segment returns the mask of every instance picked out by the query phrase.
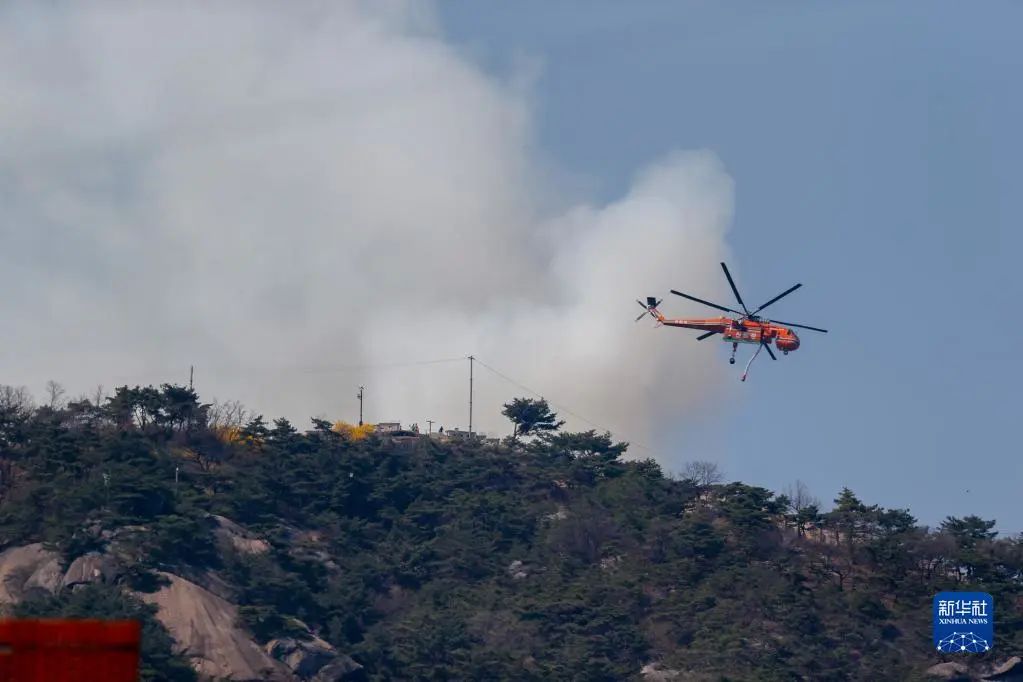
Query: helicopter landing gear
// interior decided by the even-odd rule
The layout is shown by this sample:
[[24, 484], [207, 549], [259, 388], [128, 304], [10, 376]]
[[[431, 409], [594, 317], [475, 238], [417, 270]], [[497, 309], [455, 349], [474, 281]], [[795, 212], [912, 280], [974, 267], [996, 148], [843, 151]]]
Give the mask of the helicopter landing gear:
[[731, 364], [735, 364], [735, 355], [737, 351], [738, 345], [738, 343], [733, 342], [732, 346], [732, 354], [729, 360], [730, 365]]

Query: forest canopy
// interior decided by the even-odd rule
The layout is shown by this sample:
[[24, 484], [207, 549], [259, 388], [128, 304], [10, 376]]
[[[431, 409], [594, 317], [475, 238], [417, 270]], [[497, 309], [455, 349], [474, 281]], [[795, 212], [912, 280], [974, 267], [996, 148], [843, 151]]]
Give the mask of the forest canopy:
[[[931, 598], [942, 589], [989, 591], [996, 602], [996, 649], [971, 661], [990, 662], [1020, 651], [1023, 543], [1019, 537], [999, 537], [992, 519], [950, 516], [936, 528], [922, 527], [907, 509], [882, 509], [844, 488], [825, 506], [799, 481], [781, 493], [725, 479], [715, 464], [696, 461], [670, 476], [653, 460], [628, 458], [628, 444], [596, 431], [568, 432], [546, 401], [517, 398], [504, 405], [513, 435], [503, 442], [436, 433], [395, 436], [337, 421], [315, 420], [303, 431], [285, 419], [249, 414], [238, 404], [203, 403], [189, 387], [167, 385], [117, 388], [112, 396], [65, 400], [59, 391], [38, 407], [25, 390], [0, 386], [0, 538], [4, 549], [40, 541], [59, 552], [65, 565], [86, 553], [116, 554], [120, 569], [113, 583], [17, 605], [23, 614], [135, 614], [146, 622], [146, 666], [153, 679], [190, 679], [185, 658], [137, 595], [159, 588], [160, 574], [215, 577], [233, 594], [242, 628], [259, 644], [281, 637], [321, 638], [362, 666], [346, 679], [641, 679], [644, 667], [706, 675], [708, 679], [911, 679], [942, 660], [930, 643]], [[265, 544], [267, 551], [251, 555], [218, 543], [217, 519], [228, 519]]]

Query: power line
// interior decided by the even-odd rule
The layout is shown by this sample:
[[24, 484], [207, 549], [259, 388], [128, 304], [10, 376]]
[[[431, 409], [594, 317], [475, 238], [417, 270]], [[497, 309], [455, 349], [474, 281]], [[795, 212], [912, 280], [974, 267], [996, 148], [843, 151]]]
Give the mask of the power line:
[[377, 369], [394, 368], [429, 365], [459, 362], [463, 362], [466, 358], [463, 356], [456, 358], [447, 358], [430, 360], [388, 363], [379, 363], [356, 365], [339, 365], [316, 367], [306, 367], [280, 368], [276, 371], [288, 372], [286, 371], [297, 371], [306, 373], [337, 372], [368, 369]]
[[[563, 405], [557, 404], [552, 401], [548, 400], [540, 393], [518, 382], [484, 362], [475, 356], [475, 361], [488, 370], [504, 380], [520, 389], [532, 394], [537, 397], [547, 401], [551, 405], [560, 411], [573, 417], [599, 430], [610, 433], [614, 433], [616, 431], [600, 425], [574, 412]], [[630, 444], [638, 447], [652, 454], [656, 454], [652, 449], [640, 443], [627, 439]]]
[[[461, 357], [416, 361], [385, 363], [371, 363], [354, 365], [296, 366], [284, 367], [262, 366], [261, 367], [233, 365], [214, 365], [212, 370], [217, 371], [250, 374], [257, 372], [282, 373], [323, 373], [422, 366], [458, 362], [462, 362], [467, 358]], [[115, 380], [136, 380], [139, 375], [162, 376], [170, 377], [180, 371], [167, 369], [151, 370], [142, 369], [133, 374], [114, 375], [110, 377]], [[190, 370], [190, 380], [193, 375], [194, 366]]]
[[[477, 362], [490, 371], [506, 381], [527, 392], [532, 394], [541, 399], [545, 399], [542, 394], [512, 379], [476, 357]], [[570, 410], [564, 406], [555, 404], [553, 401], [548, 400], [547, 402], [556, 407], [561, 411], [574, 417], [582, 421], [595, 428], [607, 431], [611, 430], [603, 427]]]

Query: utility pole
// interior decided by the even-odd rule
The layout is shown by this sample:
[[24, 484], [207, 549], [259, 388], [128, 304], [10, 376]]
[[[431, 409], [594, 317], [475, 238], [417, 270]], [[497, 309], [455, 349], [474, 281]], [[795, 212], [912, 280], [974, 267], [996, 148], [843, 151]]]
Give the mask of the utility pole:
[[[189, 391], [194, 394], [193, 382], [194, 376], [194, 365], [190, 365]], [[188, 418], [187, 428], [190, 433], [192, 429], [192, 421], [193, 417], [190, 411]], [[176, 479], [175, 480], [175, 495], [176, 493]]]
[[434, 420], [429, 420], [429, 419], [425, 421], [428, 423], [428, 434], [432, 434], [432, 426], [434, 422]]
[[473, 355], [468, 356], [470, 366], [469, 389], [469, 425], [468, 430], [470, 439], [472, 436], [472, 418], [473, 396], [473, 364], [475, 359]]
[[360, 404], [359, 411], [359, 426], [363, 426], [363, 408], [364, 386], [359, 386], [359, 392], [357, 396]]

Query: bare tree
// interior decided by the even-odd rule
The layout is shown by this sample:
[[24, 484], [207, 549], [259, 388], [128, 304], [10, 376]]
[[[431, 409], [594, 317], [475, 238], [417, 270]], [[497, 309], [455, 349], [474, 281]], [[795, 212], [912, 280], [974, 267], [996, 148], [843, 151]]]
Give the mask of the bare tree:
[[708, 486], [717, 484], [723, 482], [724, 476], [717, 464], [709, 461], [692, 461], [686, 463], [682, 471], [682, 479], [691, 481], [699, 486]]
[[24, 386], [16, 387], [8, 385], [0, 385], [0, 412], [12, 415], [21, 416], [27, 416], [35, 407], [34, 401], [28, 389]]
[[788, 510], [791, 514], [790, 519], [794, 522], [798, 535], [804, 537], [808, 526], [818, 523], [820, 519], [820, 500], [811, 494], [808, 487], [799, 479], [794, 484], [786, 487], [783, 496], [788, 501]]
[[215, 430], [221, 428], [241, 428], [246, 422], [250, 414], [239, 401], [231, 401], [221, 402], [214, 399], [207, 413], [207, 423], [210, 428]]
[[92, 396], [91, 401], [94, 407], [101, 407], [103, 402], [106, 398], [106, 394], [102, 385], [98, 385], [95, 390]]
[[789, 499], [792, 511], [797, 513], [808, 507], [815, 506], [820, 509], [820, 500], [811, 494], [805, 483], [798, 479], [795, 484], [787, 486], [784, 491], [785, 496]]
[[[31, 416], [35, 408], [33, 398], [25, 386], [17, 387], [6, 385], [0, 385], [0, 445], [7, 445], [11, 434], [7, 427], [27, 419]], [[0, 460], [0, 489], [5, 490], [10, 485], [12, 471], [9, 460]]]
[[51, 380], [46, 383], [46, 393], [48, 401], [48, 407], [55, 410], [62, 409], [65, 405], [64, 396], [66, 392], [63, 386], [54, 380]]

